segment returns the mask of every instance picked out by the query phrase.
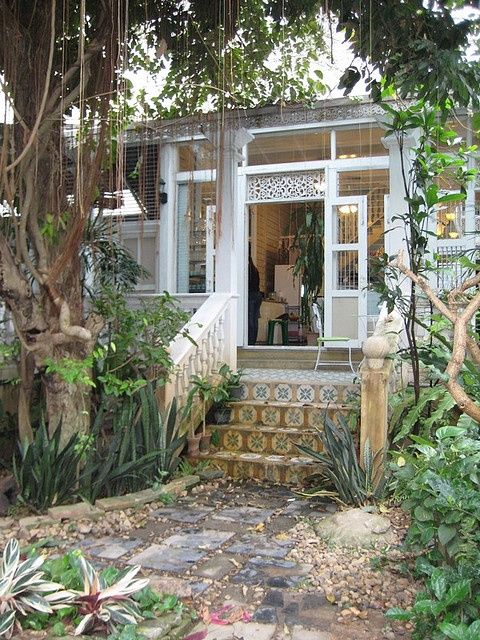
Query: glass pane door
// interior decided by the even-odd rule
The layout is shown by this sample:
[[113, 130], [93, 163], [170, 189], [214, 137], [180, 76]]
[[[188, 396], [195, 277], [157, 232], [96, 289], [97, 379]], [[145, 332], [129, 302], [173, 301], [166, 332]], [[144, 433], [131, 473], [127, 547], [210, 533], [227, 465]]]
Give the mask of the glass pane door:
[[344, 336], [356, 341], [359, 347], [366, 336], [367, 292], [367, 249], [366, 196], [337, 198], [329, 207], [325, 230], [325, 334], [329, 336]]

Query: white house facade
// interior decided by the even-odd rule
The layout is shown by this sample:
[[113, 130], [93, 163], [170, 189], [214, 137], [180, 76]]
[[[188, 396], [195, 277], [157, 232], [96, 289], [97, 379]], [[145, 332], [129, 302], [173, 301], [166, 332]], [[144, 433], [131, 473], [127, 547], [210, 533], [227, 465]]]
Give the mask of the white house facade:
[[[139, 285], [138, 294], [147, 297], [166, 290], [179, 297], [185, 307], [198, 310], [213, 292], [229, 294], [236, 299], [235, 346], [248, 346], [249, 251], [258, 272], [259, 288], [263, 296], [255, 345], [283, 343], [286, 347], [306, 345], [308, 328], [302, 321], [300, 306], [302, 279], [291, 270], [298, 257], [298, 247], [293, 239], [309, 215], [319, 216], [323, 229], [323, 271], [318, 299], [323, 315], [323, 336], [347, 335], [358, 348], [365, 339], [378, 312], [378, 298], [368, 290], [371, 258], [381, 253], [395, 254], [405, 243], [405, 228], [391, 219], [405, 211], [399, 143], [393, 138], [385, 138], [384, 113], [380, 106], [367, 101], [341, 100], [321, 102], [313, 109], [272, 107], [248, 112], [232, 112], [220, 123], [219, 115], [150, 126], [129, 133], [126, 143], [127, 184], [122, 197], [123, 205], [118, 211], [120, 232], [126, 245], [151, 274]], [[447, 258], [474, 245], [475, 213], [480, 203], [479, 185], [472, 184], [462, 206], [454, 205], [439, 212], [432, 224], [431, 250], [446, 267], [435, 276], [438, 288], [448, 288], [457, 276]], [[268, 336], [268, 321], [280, 317], [286, 318], [287, 335], [277, 330]], [[460, 134], [471, 144], [472, 134], [466, 117], [455, 122]]]

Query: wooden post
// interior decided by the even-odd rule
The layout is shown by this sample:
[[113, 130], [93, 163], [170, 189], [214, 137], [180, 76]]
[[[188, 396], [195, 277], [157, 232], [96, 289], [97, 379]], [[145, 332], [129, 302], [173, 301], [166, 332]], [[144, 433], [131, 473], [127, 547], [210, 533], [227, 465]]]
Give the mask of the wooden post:
[[380, 468], [387, 441], [388, 419], [388, 400], [389, 380], [393, 364], [391, 359], [386, 359], [391, 352], [392, 342], [384, 335], [374, 335], [364, 342], [362, 349], [365, 358], [361, 368], [361, 415], [360, 438], [360, 465], [364, 467], [364, 454], [366, 442], [368, 441], [372, 454], [376, 456], [374, 465], [376, 469], [376, 477]]

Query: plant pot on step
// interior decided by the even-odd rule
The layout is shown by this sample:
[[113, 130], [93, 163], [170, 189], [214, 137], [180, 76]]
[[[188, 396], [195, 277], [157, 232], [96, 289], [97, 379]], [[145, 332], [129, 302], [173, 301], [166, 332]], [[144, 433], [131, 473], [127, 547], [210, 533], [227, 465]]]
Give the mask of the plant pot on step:
[[242, 386], [238, 385], [238, 386], [231, 387], [229, 391], [230, 399], [233, 400], [241, 400], [242, 398]]
[[198, 457], [199, 453], [199, 448], [201, 437], [201, 435], [195, 435], [187, 437], [187, 452], [189, 457]]
[[216, 424], [227, 424], [230, 422], [232, 410], [229, 406], [219, 406], [214, 408], [213, 413], [213, 417]]
[[207, 434], [202, 434], [200, 438], [199, 449], [200, 453], [208, 453], [210, 448], [211, 434], [212, 433], [205, 433]]

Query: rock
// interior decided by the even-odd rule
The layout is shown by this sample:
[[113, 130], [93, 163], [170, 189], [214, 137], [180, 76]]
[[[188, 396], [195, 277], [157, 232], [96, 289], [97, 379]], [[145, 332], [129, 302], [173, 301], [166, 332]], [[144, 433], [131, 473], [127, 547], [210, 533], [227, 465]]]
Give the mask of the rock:
[[315, 525], [318, 534], [327, 541], [335, 545], [341, 546], [366, 548], [379, 545], [387, 545], [395, 542], [396, 536], [391, 527], [389, 520], [380, 515], [368, 513], [361, 509], [350, 509], [346, 511], [336, 513], [324, 519]]
[[55, 520], [61, 520], [68, 519], [73, 520], [86, 519], [97, 519], [104, 515], [104, 511], [84, 502], [74, 504], [51, 507], [47, 512], [49, 517]]
[[48, 516], [27, 516], [19, 520], [19, 524], [21, 528], [26, 529], [32, 529], [43, 526], [47, 526], [51, 525], [55, 523], [54, 519]]
[[106, 498], [100, 499], [96, 501], [96, 506], [105, 511], [119, 510], [139, 507], [151, 502], [158, 501], [162, 496], [169, 495], [179, 495], [190, 487], [194, 486], [200, 482], [199, 476], [185, 476], [185, 477], [174, 480], [156, 489], [149, 489], [116, 497]]

